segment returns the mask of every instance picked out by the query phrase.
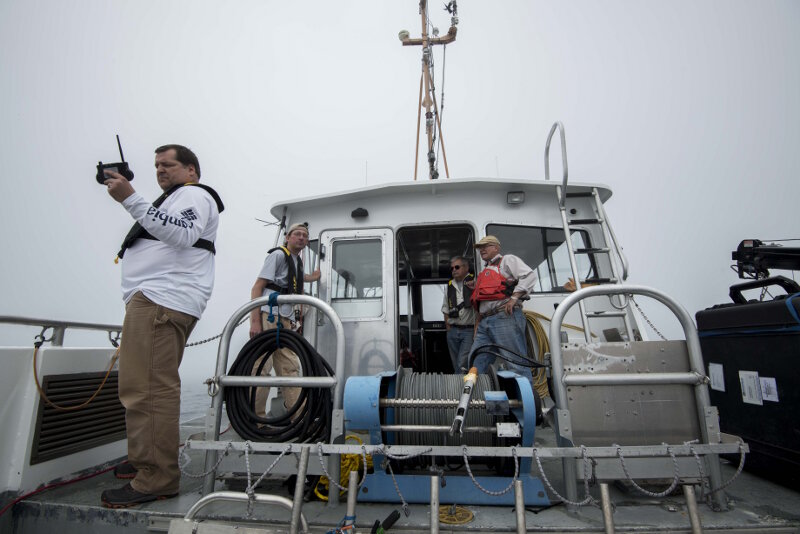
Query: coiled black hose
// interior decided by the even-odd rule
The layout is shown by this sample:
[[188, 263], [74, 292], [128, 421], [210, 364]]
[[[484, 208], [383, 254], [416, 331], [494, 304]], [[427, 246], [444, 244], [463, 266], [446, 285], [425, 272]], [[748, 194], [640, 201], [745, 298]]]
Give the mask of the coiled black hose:
[[[296, 404], [283, 415], [275, 417], [259, 417], [255, 409], [256, 387], [241, 387], [227, 386], [224, 392], [228, 417], [234, 430], [244, 439], [262, 442], [296, 442], [305, 443], [328, 442], [330, 435], [332, 403], [330, 388], [303, 388]], [[265, 331], [249, 340], [242, 349], [228, 372], [232, 376], [259, 376], [268, 358], [258, 361], [264, 355], [270, 355], [278, 348], [291, 350], [298, 356], [301, 366], [302, 376], [334, 376], [333, 369], [305, 338], [290, 330], [282, 328]]]

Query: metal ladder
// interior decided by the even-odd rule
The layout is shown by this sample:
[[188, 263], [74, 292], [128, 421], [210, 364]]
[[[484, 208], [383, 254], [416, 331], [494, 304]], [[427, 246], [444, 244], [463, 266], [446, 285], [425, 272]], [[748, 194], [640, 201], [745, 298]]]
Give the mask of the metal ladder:
[[[582, 288], [575, 255], [582, 254], [588, 255], [599, 254], [608, 255], [612, 273], [610, 278], [592, 278], [584, 280], [584, 283], [601, 284], [618, 284], [627, 279], [628, 273], [628, 262], [619, 245], [616, 236], [608, 223], [608, 218], [596, 187], [590, 192], [567, 193], [568, 171], [566, 150], [565, 131], [563, 124], [558, 121], [553, 124], [547, 138], [545, 150], [545, 180], [550, 181], [549, 156], [551, 140], [557, 128], [560, 134], [563, 174], [562, 185], [556, 185], [556, 192], [565, 238], [564, 242], [567, 249], [576, 292]], [[629, 302], [626, 296], [622, 305], [616, 306], [619, 310], [613, 311], [587, 312], [583, 301], [578, 303], [585, 338], [587, 343], [591, 342], [589, 319], [598, 318], [618, 317], [622, 319], [629, 340], [633, 340], [633, 330], [628, 312]], [[596, 225], [600, 227], [604, 238], [604, 246], [574, 249], [571, 236], [571, 225]], [[567, 215], [567, 198], [587, 198], [593, 196], [596, 218], [574, 219], [570, 220]]]

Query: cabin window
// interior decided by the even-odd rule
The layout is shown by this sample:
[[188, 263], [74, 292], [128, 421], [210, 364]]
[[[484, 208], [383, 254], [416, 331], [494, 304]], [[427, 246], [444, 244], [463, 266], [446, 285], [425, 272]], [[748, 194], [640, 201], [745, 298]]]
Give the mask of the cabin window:
[[[319, 266], [318, 249], [319, 251], [319, 240], [317, 239], [309, 241], [308, 245], [303, 251], [303, 256], [304, 274], [312, 274]], [[318, 296], [319, 286], [318, 282], [306, 282], [304, 285], [304, 293], [313, 296]]]
[[[537, 273], [536, 292], [564, 292], [564, 286], [572, 276], [568, 251], [564, 241], [564, 229], [489, 224], [487, 228], [487, 234], [496, 235], [502, 244], [502, 252], [517, 255]], [[596, 276], [596, 265], [592, 254], [577, 254], [576, 259], [579, 274], [582, 281]], [[571, 237], [573, 249], [591, 248], [588, 233], [584, 230], [572, 230]]]
[[383, 315], [383, 296], [382, 241], [378, 239], [362, 239], [360, 240], [336, 240], [332, 244], [331, 304], [341, 319], [356, 318], [375, 318]]

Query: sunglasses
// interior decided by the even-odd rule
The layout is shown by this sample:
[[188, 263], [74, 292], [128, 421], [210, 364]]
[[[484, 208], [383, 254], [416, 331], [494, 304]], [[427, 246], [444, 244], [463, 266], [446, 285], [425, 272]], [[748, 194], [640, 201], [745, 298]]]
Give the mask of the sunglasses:
[[461, 266], [451, 266], [451, 270], [452, 270], [456, 271], [461, 269]]

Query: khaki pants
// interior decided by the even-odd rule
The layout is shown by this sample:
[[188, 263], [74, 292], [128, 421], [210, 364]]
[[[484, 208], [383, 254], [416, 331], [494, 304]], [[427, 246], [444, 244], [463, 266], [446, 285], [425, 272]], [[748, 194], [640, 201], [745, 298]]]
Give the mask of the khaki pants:
[[128, 303], [123, 325], [119, 364], [119, 398], [126, 410], [126, 422], [129, 462], [139, 471], [131, 484], [138, 492], [160, 495], [177, 493], [179, 489], [180, 473], [178, 466], [180, 399], [180, 377], [178, 371], [186, 342], [197, 321], [195, 317], [153, 303], [138, 291]]
[[[301, 376], [301, 366], [297, 355], [289, 349], [277, 349], [271, 356], [262, 369], [262, 376], [269, 375], [274, 366], [276, 376]], [[267, 411], [266, 404], [270, 391], [269, 387], [256, 388], [256, 397], [255, 402], [256, 414], [261, 417], [265, 417]], [[301, 392], [301, 388], [291, 387], [282, 387], [281, 389], [287, 410], [294, 406]], [[275, 329], [277, 323], [268, 321], [269, 314], [261, 313], [263, 331]], [[282, 329], [291, 329], [291, 323], [289, 319], [280, 316]], [[253, 373], [254, 375], [263, 358], [263, 356], [254, 363]]]

